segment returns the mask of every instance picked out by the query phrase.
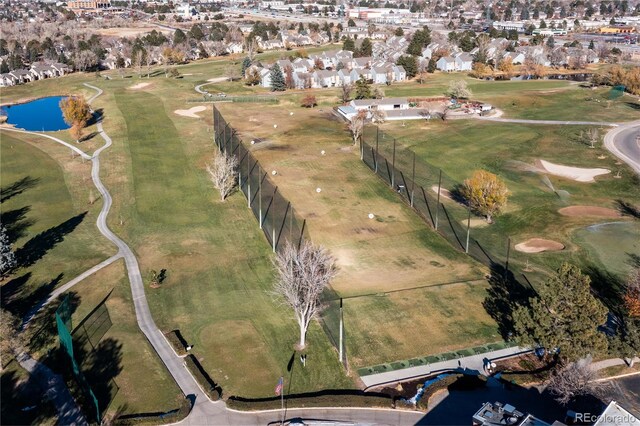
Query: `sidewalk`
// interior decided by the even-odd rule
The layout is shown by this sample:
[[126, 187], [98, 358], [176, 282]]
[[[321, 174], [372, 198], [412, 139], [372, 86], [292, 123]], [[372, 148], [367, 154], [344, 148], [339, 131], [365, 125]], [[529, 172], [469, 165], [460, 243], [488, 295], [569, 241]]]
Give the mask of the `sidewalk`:
[[360, 378], [367, 388], [380, 385], [413, 379], [438, 373], [449, 370], [461, 369], [476, 374], [484, 374], [484, 370], [485, 360], [494, 361], [499, 359], [508, 358], [530, 352], [532, 350], [516, 346], [491, 352], [430, 364], [381, 373], [363, 376]]

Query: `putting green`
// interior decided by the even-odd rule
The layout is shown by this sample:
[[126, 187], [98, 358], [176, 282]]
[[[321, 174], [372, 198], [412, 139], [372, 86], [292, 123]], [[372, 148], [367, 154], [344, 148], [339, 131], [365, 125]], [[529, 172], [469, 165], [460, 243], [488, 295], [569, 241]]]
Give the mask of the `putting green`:
[[575, 237], [580, 244], [589, 254], [603, 265], [605, 265], [609, 271], [626, 276], [631, 269], [634, 259], [633, 255], [637, 256], [640, 251], [640, 223], [636, 221], [632, 222], [609, 222], [592, 225], [585, 228], [580, 229], [575, 232]]

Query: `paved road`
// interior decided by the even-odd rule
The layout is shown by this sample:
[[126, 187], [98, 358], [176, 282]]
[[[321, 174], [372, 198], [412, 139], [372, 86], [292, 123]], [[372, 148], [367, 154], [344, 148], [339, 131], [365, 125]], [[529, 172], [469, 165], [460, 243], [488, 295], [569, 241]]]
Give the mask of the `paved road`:
[[582, 121], [571, 121], [549, 120], [539, 120], [523, 119], [505, 118], [486, 116], [475, 116], [475, 118], [485, 121], [512, 123], [533, 124], [561, 125], [580, 125], [603, 126], [608, 126], [615, 127], [619, 125], [616, 123], [604, 122]]
[[640, 121], [633, 121], [635, 122], [626, 123], [607, 133], [604, 138], [604, 144], [607, 149], [620, 159], [625, 162], [634, 169], [636, 173], [640, 174]]
[[467, 372], [469, 374], [486, 374], [484, 370], [485, 360], [495, 361], [499, 359], [503, 359], [531, 352], [531, 349], [516, 347], [512, 347], [504, 349], [476, 355], [414, 367], [397, 370], [364, 376], [360, 377], [368, 388], [385, 384], [394, 383], [427, 376], [447, 371], [456, 370]]

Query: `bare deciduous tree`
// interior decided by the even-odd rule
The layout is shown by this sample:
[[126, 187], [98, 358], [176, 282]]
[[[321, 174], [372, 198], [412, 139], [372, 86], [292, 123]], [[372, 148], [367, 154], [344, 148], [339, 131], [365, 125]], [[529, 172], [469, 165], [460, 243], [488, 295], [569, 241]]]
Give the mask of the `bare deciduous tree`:
[[292, 308], [300, 329], [299, 349], [305, 348], [305, 339], [307, 330], [312, 319], [318, 315], [322, 309], [320, 295], [337, 273], [334, 259], [326, 249], [321, 246], [317, 246], [305, 240], [299, 248], [288, 242], [274, 260], [277, 277], [274, 292], [283, 298], [286, 305]]
[[353, 90], [353, 85], [351, 84], [345, 84], [341, 86], [341, 101], [345, 104], [351, 100], [351, 94]]
[[371, 110], [371, 121], [376, 123], [380, 123], [381, 124], [385, 122], [387, 116], [386, 115], [385, 111], [381, 109], [376, 108]]
[[586, 131], [585, 136], [586, 140], [589, 144], [591, 148], [595, 148], [596, 143], [598, 142], [600, 138], [599, 136], [599, 132], [597, 128], [590, 128]]
[[[0, 355], [3, 359], [6, 356], [11, 356], [14, 352], [19, 351], [24, 344], [24, 339], [20, 331], [21, 322], [20, 319], [5, 309], [1, 309], [0, 314]], [[2, 369], [2, 365], [5, 365], [4, 361], [0, 361], [0, 370]]]
[[353, 117], [348, 125], [348, 128], [352, 135], [353, 141], [356, 146], [362, 134], [364, 127], [364, 123], [367, 115], [366, 111], [361, 110]]
[[206, 168], [214, 187], [220, 191], [221, 201], [224, 201], [229, 194], [233, 191], [236, 186], [236, 171], [238, 164], [236, 157], [223, 152], [219, 152], [214, 159], [212, 163], [208, 164]]
[[556, 395], [556, 400], [562, 404], [566, 404], [574, 398], [583, 395], [592, 395], [596, 397], [603, 396], [608, 387], [606, 383], [597, 381], [598, 377], [597, 371], [593, 369], [591, 364], [592, 360], [591, 356], [568, 365], [555, 373], [550, 380], [548, 384], [548, 388], [552, 394]]

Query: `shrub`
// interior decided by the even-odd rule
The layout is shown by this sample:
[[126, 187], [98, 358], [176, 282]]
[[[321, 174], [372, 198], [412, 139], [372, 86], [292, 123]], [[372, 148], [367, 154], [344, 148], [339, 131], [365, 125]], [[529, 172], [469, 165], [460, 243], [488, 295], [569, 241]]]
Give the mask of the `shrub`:
[[428, 406], [429, 399], [439, 390], [446, 389], [454, 383], [461, 377], [464, 376], [461, 374], [454, 374], [446, 377], [434, 383], [426, 389], [424, 393], [416, 405], [416, 408], [420, 410], [427, 410]]
[[165, 334], [165, 336], [177, 354], [180, 356], [186, 355], [187, 351], [186, 352], [187, 343], [181, 334], [179, 330], [174, 330]]
[[185, 364], [187, 368], [192, 374], [201, 387], [209, 397], [211, 400], [216, 401], [222, 397], [222, 390], [207, 373], [194, 355], [188, 355], [185, 359]]
[[316, 96], [309, 94], [303, 98], [301, 102], [301, 106], [307, 108], [312, 108], [317, 105], [317, 101]]
[[[323, 407], [364, 407], [387, 408], [394, 408], [393, 398], [387, 394], [377, 393], [371, 393], [360, 391], [353, 391], [330, 390], [318, 392], [294, 395], [284, 395], [286, 406], [290, 408]], [[255, 399], [249, 399], [233, 396], [227, 400], [227, 407], [238, 410], [245, 411], [250, 411], [272, 409], [278, 409], [281, 405], [281, 401], [279, 397]]]
[[178, 408], [164, 413], [145, 413], [137, 414], [119, 415], [112, 424], [125, 426], [132, 425], [151, 425], [175, 423], [187, 417], [191, 410], [192, 406], [192, 402], [185, 397]]

